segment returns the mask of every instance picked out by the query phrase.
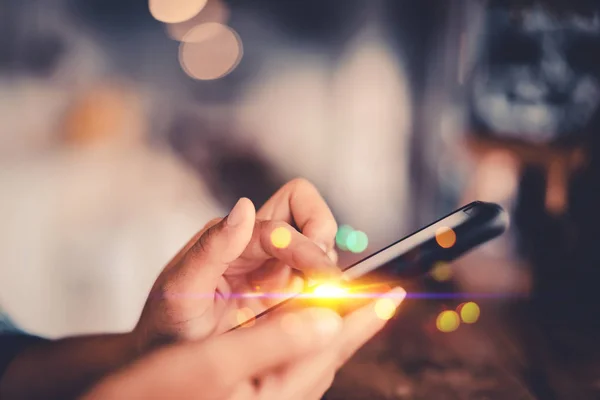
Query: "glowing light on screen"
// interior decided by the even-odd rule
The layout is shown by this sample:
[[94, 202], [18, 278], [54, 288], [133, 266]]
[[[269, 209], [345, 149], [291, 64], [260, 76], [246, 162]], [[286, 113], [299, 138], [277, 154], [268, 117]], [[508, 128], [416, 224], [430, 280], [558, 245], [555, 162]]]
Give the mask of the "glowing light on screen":
[[435, 280], [439, 282], [443, 282], [449, 280], [453, 275], [451, 266], [444, 262], [437, 262], [434, 266], [430, 274]]
[[242, 327], [250, 327], [254, 325], [256, 320], [256, 314], [249, 308], [246, 307], [236, 310], [235, 315], [236, 322], [238, 325], [242, 325]]
[[460, 323], [460, 318], [458, 314], [454, 311], [450, 310], [442, 311], [438, 316], [436, 320], [436, 326], [438, 330], [442, 332], [447, 333], [455, 331], [459, 327]]
[[207, 2], [207, 0], [149, 0], [149, 9], [152, 16], [159, 21], [167, 23], [179, 23], [191, 19], [203, 9]]
[[346, 242], [349, 234], [353, 232], [354, 230], [351, 226], [347, 225], [341, 225], [338, 229], [338, 231], [336, 235], [336, 243], [339, 248], [344, 251], [347, 251], [348, 249], [346, 245]]
[[348, 294], [348, 289], [334, 284], [322, 284], [315, 288], [312, 292], [316, 297], [325, 298], [336, 298], [343, 297]]
[[378, 300], [377, 300], [374, 306], [374, 310], [377, 316], [378, 317], [383, 320], [388, 320], [392, 318], [395, 314], [396, 310], [396, 305], [391, 299], [383, 298]]
[[447, 227], [441, 227], [436, 231], [435, 238], [436, 236], [436, 241], [440, 247], [445, 248], [451, 248], [455, 244], [456, 240], [456, 234], [451, 228]]
[[180, 44], [179, 59], [182, 68], [190, 78], [201, 80], [212, 80], [224, 77], [234, 70], [241, 61], [243, 54], [243, 48], [241, 40], [238, 34], [231, 28], [222, 24], [214, 22], [209, 22], [197, 26], [189, 31], [185, 36]]
[[271, 242], [273, 246], [280, 249], [287, 248], [291, 241], [292, 236], [290, 230], [285, 227], [278, 227], [272, 231], [270, 236]]
[[346, 242], [346, 246], [351, 252], [356, 253], [360, 253], [366, 250], [368, 246], [368, 238], [365, 232], [359, 231], [352, 231], [347, 237]]
[[458, 309], [462, 322], [467, 324], [471, 324], [475, 323], [479, 319], [480, 313], [480, 307], [476, 303], [472, 302], [468, 302], [461, 305]]

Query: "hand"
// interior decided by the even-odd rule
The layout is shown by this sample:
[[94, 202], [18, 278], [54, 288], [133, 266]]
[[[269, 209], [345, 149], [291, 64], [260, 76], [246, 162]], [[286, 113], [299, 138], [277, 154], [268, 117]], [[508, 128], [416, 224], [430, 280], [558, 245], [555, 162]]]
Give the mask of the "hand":
[[[383, 326], [384, 322], [376, 317], [371, 303], [342, 319], [329, 309], [305, 309], [295, 313], [279, 314], [252, 327], [238, 330], [200, 342], [194, 342], [165, 347], [104, 380], [84, 398], [89, 399], [153, 398], [224, 400], [279, 400], [318, 400], [331, 385], [337, 369], [348, 357]], [[398, 288], [393, 298], [397, 307], [402, 300], [404, 292]]]
[[[258, 314], [273, 302], [283, 299], [249, 296], [259, 286], [261, 292], [273, 294], [281, 293], [295, 281], [291, 270], [302, 271], [308, 277], [323, 279], [340, 275], [335, 263], [334, 240], [337, 228], [333, 215], [315, 188], [307, 181], [299, 179], [286, 184], [256, 213], [252, 204], [248, 199], [240, 199], [227, 218], [213, 220], [186, 245], [182, 250], [165, 268], [154, 284], [134, 333], [139, 343], [140, 350], [144, 350], [155, 344], [183, 339], [187, 340], [204, 338], [215, 332], [221, 332], [234, 325], [235, 310], [246, 307]], [[291, 240], [286, 248], [278, 248], [271, 242], [271, 234], [275, 228], [285, 228], [291, 233]], [[300, 232], [291, 227], [292, 222], [297, 225]]]

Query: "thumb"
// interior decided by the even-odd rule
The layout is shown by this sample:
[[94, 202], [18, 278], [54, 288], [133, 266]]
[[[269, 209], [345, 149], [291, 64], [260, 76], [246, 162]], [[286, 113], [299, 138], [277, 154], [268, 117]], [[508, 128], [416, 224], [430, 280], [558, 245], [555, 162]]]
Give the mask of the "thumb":
[[253, 203], [248, 198], [241, 198], [232, 209], [228, 216], [205, 231], [187, 251], [177, 265], [174, 266], [167, 283], [168, 291], [183, 295], [195, 295], [208, 294], [212, 296], [219, 279], [227, 269], [228, 265], [242, 254], [252, 237], [255, 221], [255, 209]]

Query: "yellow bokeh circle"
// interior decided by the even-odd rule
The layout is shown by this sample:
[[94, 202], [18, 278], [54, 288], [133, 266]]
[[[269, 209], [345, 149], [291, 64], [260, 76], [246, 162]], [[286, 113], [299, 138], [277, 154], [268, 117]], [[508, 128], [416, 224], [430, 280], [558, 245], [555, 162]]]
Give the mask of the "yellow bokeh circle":
[[446, 333], [452, 332], [456, 330], [460, 325], [460, 319], [459, 314], [452, 310], [448, 310], [440, 313], [436, 320], [436, 326], [439, 331]]
[[480, 313], [480, 307], [476, 303], [472, 302], [467, 302], [460, 307], [460, 315], [462, 322], [469, 324], [475, 323], [479, 319]]
[[292, 235], [289, 229], [285, 227], [278, 227], [272, 231], [270, 238], [272, 243], [274, 247], [281, 249], [288, 247], [291, 241]]

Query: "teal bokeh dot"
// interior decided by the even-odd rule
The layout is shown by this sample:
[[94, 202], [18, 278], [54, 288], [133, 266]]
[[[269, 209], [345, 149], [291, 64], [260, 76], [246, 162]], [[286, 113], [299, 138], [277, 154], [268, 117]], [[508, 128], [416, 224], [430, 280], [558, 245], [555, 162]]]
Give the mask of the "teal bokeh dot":
[[336, 236], [336, 243], [338, 247], [339, 248], [344, 251], [348, 251], [348, 248], [346, 244], [348, 236], [354, 231], [352, 227], [348, 225], [341, 225], [338, 230]]
[[346, 237], [346, 245], [347, 249], [354, 253], [360, 253], [366, 250], [368, 246], [368, 238], [365, 232], [359, 231], [353, 231]]

